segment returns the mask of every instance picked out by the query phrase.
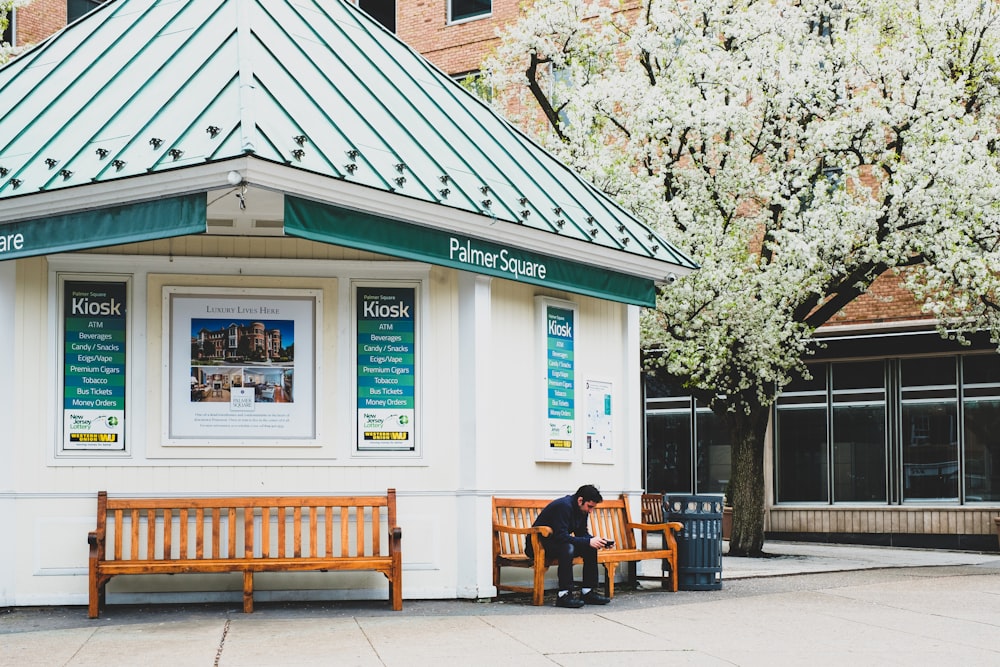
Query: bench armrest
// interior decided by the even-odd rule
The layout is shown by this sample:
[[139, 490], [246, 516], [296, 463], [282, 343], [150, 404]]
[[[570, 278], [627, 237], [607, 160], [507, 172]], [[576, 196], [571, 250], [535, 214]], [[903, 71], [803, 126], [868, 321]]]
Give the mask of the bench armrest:
[[660, 532], [663, 536], [664, 547], [672, 551], [676, 552], [677, 548], [676, 539], [674, 533], [683, 530], [683, 524], [679, 522], [669, 522], [656, 524], [632, 523], [627, 524], [627, 528], [641, 531], [641, 536], [640, 543], [643, 550], [647, 549], [647, 534], [653, 532]]
[[528, 534], [537, 533], [542, 537], [546, 537], [550, 536], [552, 532], [552, 528], [548, 526], [533, 526], [520, 528], [494, 522], [493, 529], [495, 532], [515, 534]]
[[683, 524], [679, 522], [668, 522], [664, 523], [651, 524], [641, 523], [629, 523], [626, 528], [639, 530], [645, 532], [664, 532], [669, 529], [675, 532], [679, 531], [683, 529]]

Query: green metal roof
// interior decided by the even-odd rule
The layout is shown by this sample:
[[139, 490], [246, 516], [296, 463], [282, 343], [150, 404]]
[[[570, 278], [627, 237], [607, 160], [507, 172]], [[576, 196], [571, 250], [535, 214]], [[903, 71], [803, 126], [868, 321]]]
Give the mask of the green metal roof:
[[[0, 69], [0, 224], [66, 211], [226, 187], [224, 168], [238, 168], [250, 184], [408, 221], [412, 209], [417, 224], [460, 231], [471, 236], [548, 248], [550, 253], [655, 279], [696, 268], [692, 261], [550, 155], [365, 14], [342, 0], [115, 0], [105, 4]], [[221, 173], [212, 182], [207, 166]]]

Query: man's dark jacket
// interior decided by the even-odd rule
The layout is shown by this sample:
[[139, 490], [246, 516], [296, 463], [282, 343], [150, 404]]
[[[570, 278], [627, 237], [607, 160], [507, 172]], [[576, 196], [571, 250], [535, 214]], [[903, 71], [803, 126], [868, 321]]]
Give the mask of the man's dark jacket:
[[[577, 549], [588, 546], [592, 537], [588, 530], [588, 514], [579, 508], [576, 502], [576, 498], [571, 494], [552, 501], [542, 510], [532, 525], [537, 526], [547, 526], [552, 528], [552, 535], [544, 540], [546, 544], [551, 545], [572, 542]], [[527, 546], [530, 550], [530, 539]]]

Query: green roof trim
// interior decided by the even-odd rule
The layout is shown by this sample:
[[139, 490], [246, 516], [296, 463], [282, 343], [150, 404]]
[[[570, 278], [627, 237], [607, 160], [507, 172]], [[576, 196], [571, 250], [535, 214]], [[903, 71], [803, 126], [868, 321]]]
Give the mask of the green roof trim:
[[652, 280], [533, 252], [481, 239], [420, 226], [371, 214], [286, 195], [284, 207], [285, 232], [290, 235], [478, 273], [620, 302], [650, 307], [655, 305], [655, 286]]
[[191, 195], [16, 222], [0, 226], [0, 261], [77, 250], [144, 241], [206, 232], [206, 198], [203, 192]]

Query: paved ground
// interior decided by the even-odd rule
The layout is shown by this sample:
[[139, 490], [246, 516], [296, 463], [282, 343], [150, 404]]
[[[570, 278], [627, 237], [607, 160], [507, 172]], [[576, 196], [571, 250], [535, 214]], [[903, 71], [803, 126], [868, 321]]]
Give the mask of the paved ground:
[[0, 665], [102, 667], [307, 665], [412, 666], [419, 665], [623, 667], [634, 665], [845, 665], [1000, 665], [1000, 554], [777, 543], [767, 543], [765, 559], [724, 558], [721, 590], [666, 592], [653, 583], [640, 590], [620, 590], [609, 606], [569, 610], [547, 607], [531, 607], [524, 596], [505, 597], [503, 602], [405, 600], [403, 612], [391, 612], [384, 602], [258, 603], [255, 614], [244, 615], [238, 605], [109, 606], [99, 620], [88, 620], [83, 606], [0, 609]]

